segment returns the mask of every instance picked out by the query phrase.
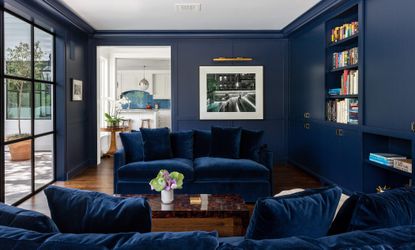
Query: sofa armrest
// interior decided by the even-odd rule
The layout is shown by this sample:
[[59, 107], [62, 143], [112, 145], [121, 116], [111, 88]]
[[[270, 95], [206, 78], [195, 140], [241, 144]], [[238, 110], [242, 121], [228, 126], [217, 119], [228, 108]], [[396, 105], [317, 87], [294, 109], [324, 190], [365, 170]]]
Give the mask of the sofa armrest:
[[119, 149], [114, 155], [114, 193], [117, 193], [117, 189], [118, 175], [118, 169], [126, 164], [126, 160], [125, 153], [124, 149]]
[[274, 165], [273, 152], [269, 150], [268, 151], [267, 145], [264, 145], [260, 148], [259, 153], [259, 157], [258, 162], [268, 168], [269, 172], [270, 194], [271, 196], [273, 193], [273, 163]]

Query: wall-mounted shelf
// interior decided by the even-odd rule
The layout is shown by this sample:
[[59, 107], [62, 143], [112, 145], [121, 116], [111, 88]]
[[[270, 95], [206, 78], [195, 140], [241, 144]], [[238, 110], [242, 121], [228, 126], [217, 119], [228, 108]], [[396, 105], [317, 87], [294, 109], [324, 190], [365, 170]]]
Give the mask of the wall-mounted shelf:
[[337, 72], [350, 69], [356, 69], [358, 68], [358, 64], [353, 64], [355, 65], [349, 65], [344, 67], [340, 67], [335, 69], [332, 69], [328, 71], [329, 73], [333, 72]]
[[352, 98], [358, 98], [358, 95], [328, 95], [327, 98], [330, 99], [337, 99]]

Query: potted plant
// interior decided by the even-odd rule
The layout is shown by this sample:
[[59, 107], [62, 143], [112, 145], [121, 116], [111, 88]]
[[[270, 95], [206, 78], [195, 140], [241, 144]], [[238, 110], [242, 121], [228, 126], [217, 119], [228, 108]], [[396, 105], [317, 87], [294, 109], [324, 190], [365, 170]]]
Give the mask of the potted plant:
[[174, 189], [182, 189], [184, 175], [180, 173], [175, 171], [170, 173], [166, 170], [160, 170], [158, 174], [155, 178], [150, 181], [151, 190], [154, 190], [158, 192], [161, 192], [161, 199], [162, 203], [169, 204], [173, 202], [174, 198]]
[[130, 100], [128, 98], [124, 97], [116, 101], [110, 98], [106, 99], [109, 101], [111, 108], [109, 108], [113, 111], [109, 113], [104, 113], [105, 120], [107, 123], [109, 127], [119, 127], [120, 122], [123, 121], [123, 118], [119, 116], [120, 111], [123, 109], [123, 105], [128, 105], [130, 104]]
[[[6, 56], [6, 65], [7, 73], [10, 75], [26, 77], [30, 77], [31, 73], [31, 62], [27, 60], [31, 57], [31, 50], [29, 44], [21, 42], [13, 48], [8, 48]], [[18, 133], [6, 136], [6, 140], [9, 141], [31, 136], [27, 133], [22, 133], [21, 123], [22, 109], [22, 104], [25, 92], [31, 91], [25, 81], [17, 80], [8, 80], [7, 85], [7, 90], [17, 92], [16, 104], [17, 112], [16, 116]], [[23, 161], [31, 159], [32, 140], [25, 140], [8, 145], [12, 161]], [[41, 48], [39, 42], [35, 42], [34, 60], [40, 63], [44, 54]], [[37, 62], [35, 69], [36, 78], [39, 78], [37, 74], [40, 74], [42, 65]]]

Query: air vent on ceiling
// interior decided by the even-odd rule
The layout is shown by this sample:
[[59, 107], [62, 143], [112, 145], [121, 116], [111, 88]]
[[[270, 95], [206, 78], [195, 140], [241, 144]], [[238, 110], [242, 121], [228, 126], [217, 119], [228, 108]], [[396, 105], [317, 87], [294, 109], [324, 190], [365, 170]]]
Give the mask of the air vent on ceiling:
[[201, 4], [199, 3], [177, 3], [179, 4], [175, 4], [176, 8], [176, 11], [181, 12], [200, 12], [201, 10]]

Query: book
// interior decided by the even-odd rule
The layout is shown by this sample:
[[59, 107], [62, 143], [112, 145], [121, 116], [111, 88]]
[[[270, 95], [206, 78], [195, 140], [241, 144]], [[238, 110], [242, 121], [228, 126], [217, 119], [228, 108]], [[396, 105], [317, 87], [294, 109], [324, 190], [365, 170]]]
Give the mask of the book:
[[393, 161], [393, 167], [402, 171], [409, 172], [407, 173], [412, 173], [412, 159], [397, 159]]
[[331, 42], [334, 43], [342, 40], [352, 36], [358, 33], [359, 29], [359, 25], [357, 21], [353, 21], [355, 22], [347, 23], [346, 23], [340, 26], [334, 27], [331, 31]]
[[354, 98], [344, 98], [346, 99], [341, 99], [329, 100], [326, 104], [326, 119], [329, 121], [340, 123], [349, 124], [358, 124], [358, 115], [359, 111], [358, 106], [358, 100]]
[[358, 64], [358, 49], [359, 48], [355, 47], [341, 52], [337, 52], [333, 53], [333, 57], [332, 68], [335, 69]]

